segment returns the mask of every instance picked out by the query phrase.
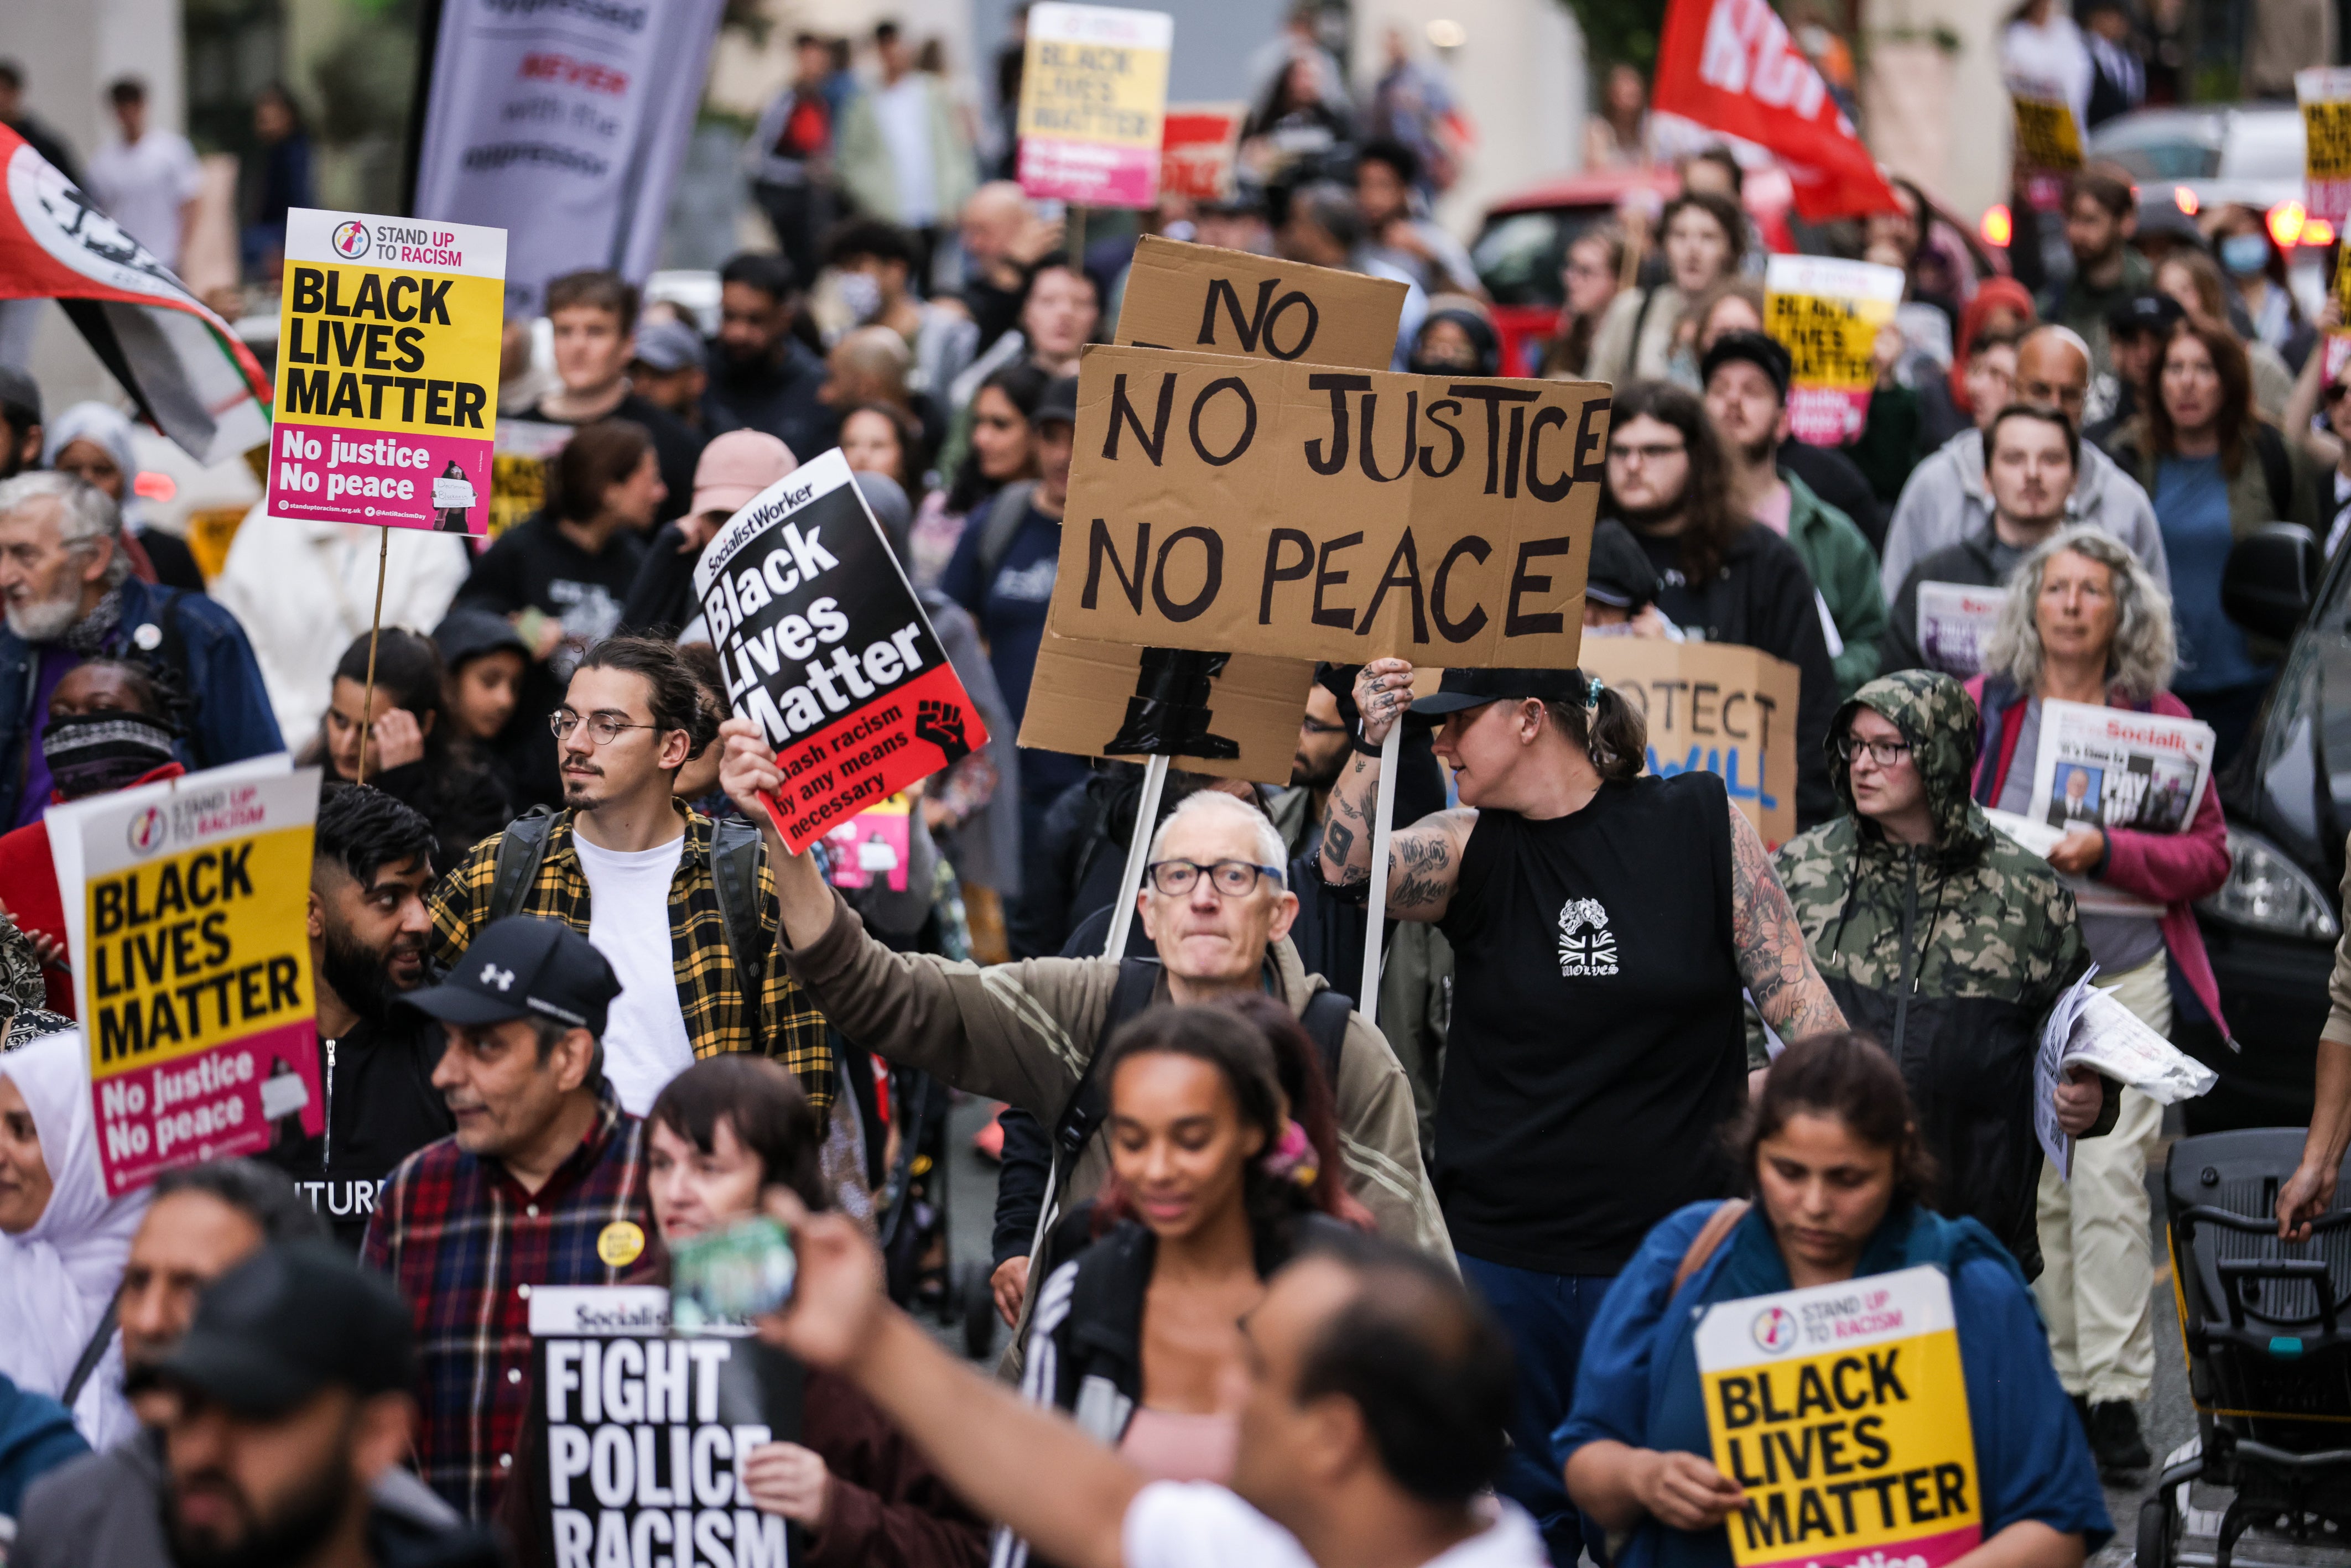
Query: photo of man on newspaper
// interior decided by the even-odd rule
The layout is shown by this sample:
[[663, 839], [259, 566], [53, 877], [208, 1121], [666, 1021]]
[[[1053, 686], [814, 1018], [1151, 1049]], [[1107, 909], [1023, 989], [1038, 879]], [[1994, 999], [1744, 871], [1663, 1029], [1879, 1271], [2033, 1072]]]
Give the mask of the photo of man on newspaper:
[[2056, 766], [2057, 791], [2050, 804], [2046, 820], [2051, 827], [2062, 829], [2075, 821], [2104, 826], [2101, 811], [2101, 788], [2103, 769], [2066, 761]]
[[2213, 731], [2199, 721], [2053, 700], [2043, 706], [2030, 820], [2061, 830], [2074, 823], [2157, 832], [2179, 831], [2202, 793], [2213, 750]]

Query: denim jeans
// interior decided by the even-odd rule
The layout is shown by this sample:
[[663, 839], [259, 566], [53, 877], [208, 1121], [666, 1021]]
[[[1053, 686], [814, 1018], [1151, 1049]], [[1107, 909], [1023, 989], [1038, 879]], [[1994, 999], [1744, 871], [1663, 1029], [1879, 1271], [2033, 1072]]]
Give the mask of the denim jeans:
[[1513, 1445], [1497, 1489], [1527, 1510], [1540, 1527], [1554, 1563], [1572, 1568], [1584, 1544], [1581, 1517], [1566, 1495], [1562, 1467], [1553, 1455], [1550, 1436], [1566, 1419], [1573, 1401], [1575, 1375], [1586, 1333], [1614, 1276], [1552, 1274], [1457, 1256], [1463, 1276], [1483, 1297], [1510, 1337], [1516, 1358], [1520, 1396], [1510, 1435]]

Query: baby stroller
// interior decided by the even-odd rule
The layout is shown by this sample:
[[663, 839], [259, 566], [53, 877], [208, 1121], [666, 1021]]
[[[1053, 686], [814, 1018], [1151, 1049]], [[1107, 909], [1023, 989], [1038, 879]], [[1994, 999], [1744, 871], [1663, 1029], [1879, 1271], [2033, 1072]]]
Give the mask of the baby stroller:
[[2229, 1568], [2238, 1541], [2249, 1527], [2280, 1531], [2299, 1544], [2351, 1546], [2351, 1336], [2345, 1321], [2351, 1300], [2351, 1172], [2306, 1242], [2281, 1242], [2273, 1215], [2277, 1193], [2300, 1159], [2305, 1135], [2300, 1129], [2253, 1129], [2183, 1139], [2171, 1148], [2166, 1170], [2169, 1254], [2199, 1437], [2170, 1458], [2140, 1511], [2137, 1552], [2139, 1568], [2172, 1568], [2178, 1561], [2189, 1484], [2200, 1481], [2234, 1492], [2219, 1525], [2214, 1568]]

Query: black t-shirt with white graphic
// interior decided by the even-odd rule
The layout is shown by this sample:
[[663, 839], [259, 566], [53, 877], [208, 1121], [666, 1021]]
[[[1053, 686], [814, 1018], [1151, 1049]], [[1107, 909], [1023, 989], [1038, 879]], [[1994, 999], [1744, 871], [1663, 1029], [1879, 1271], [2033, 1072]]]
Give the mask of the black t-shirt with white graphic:
[[1492, 810], [1479, 812], [1442, 929], [1456, 953], [1455, 1002], [1435, 1126], [1435, 1181], [1457, 1250], [1487, 1262], [1559, 1274], [1607, 1275], [1620, 1271], [1651, 1227], [1683, 1204], [1725, 1191], [1729, 1173], [1719, 1134], [1743, 1102], [1745, 1059], [1740, 981], [1732, 939], [1732, 870], [1727, 793], [1719, 775], [1692, 772], [1605, 785], [1581, 811], [1541, 821]]

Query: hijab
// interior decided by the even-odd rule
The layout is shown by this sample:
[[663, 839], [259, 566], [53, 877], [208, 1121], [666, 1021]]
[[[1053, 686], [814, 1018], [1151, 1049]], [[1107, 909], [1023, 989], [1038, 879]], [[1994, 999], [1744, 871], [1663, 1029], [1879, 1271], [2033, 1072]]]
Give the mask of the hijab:
[[1948, 387], [1956, 408], [1972, 420], [1975, 411], [1966, 387], [1966, 371], [1991, 312], [2002, 307], [2022, 318], [2029, 326], [2039, 319], [2031, 294], [2012, 277], [1996, 277], [1982, 282], [1960, 315], [1959, 335], [1948, 379]]
[[[133, 1234], [149, 1205], [146, 1188], [109, 1199], [99, 1168], [84, 1032], [77, 1026], [39, 1037], [0, 1055], [0, 1075], [14, 1081], [32, 1116], [53, 1186], [40, 1218], [20, 1236], [0, 1235], [0, 1369], [24, 1389], [59, 1396], [119, 1287]], [[100, 1368], [77, 1403], [77, 1422], [94, 1447], [113, 1426], [114, 1406], [128, 1419], [118, 1380]]]

